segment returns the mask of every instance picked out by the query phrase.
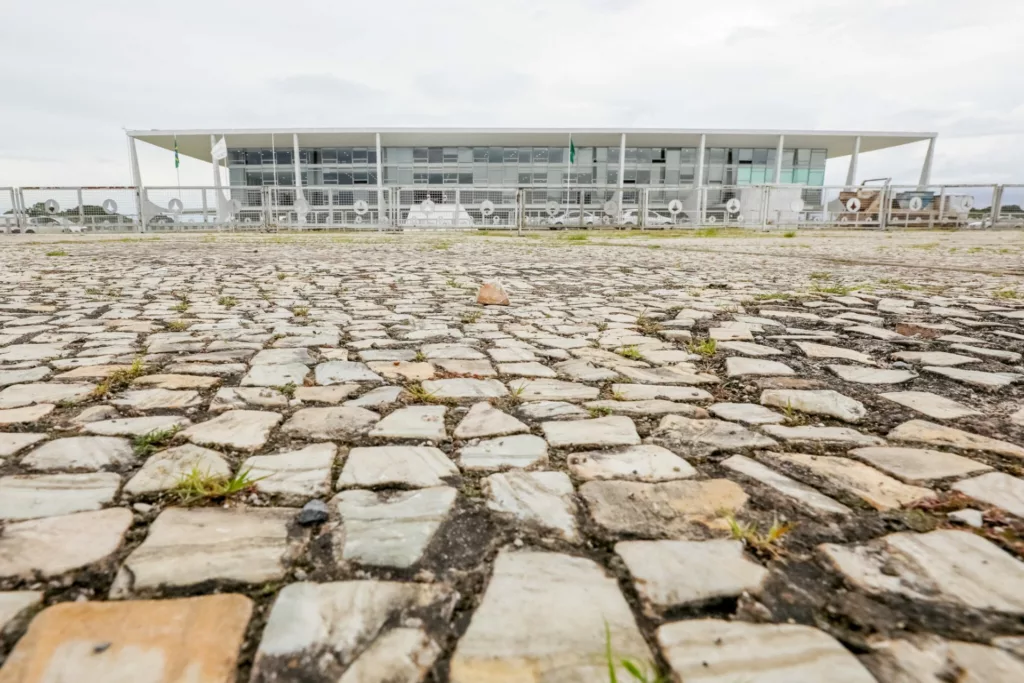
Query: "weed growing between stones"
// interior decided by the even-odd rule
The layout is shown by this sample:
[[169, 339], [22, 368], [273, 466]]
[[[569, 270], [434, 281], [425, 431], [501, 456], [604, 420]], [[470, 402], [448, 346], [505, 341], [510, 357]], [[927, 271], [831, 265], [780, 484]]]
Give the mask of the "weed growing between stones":
[[237, 299], [232, 296], [221, 296], [218, 300], [219, 304], [229, 309], [237, 305]]
[[272, 387], [290, 399], [294, 397], [297, 386], [294, 382], [290, 382], [284, 385], [276, 386]]
[[615, 655], [611, 640], [610, 629], [606, 621], [605, 626], [605, 658], [609, 676], [608, 683], [619, 683], [617, 669], [619, 665], [628, 672], [632, 680], [638, 683], [668, 683], [669, 679], [659, 674], [651, 663], [643, 663], [633, 658], [625, 657], [621, 658]]
[[174, 332], [180, 332], [189, 329], [190, 323], [184, 320], [175, 320], [167, 323], [167, 329]]
[[472, 324], [477, 322], [482, 315], [482, 311], [477, 310], [465, 314], [462, 316], [461, 321], [464, 324]]
[[717, 341], [713, 339], [707, 338], [708, 339], [696, 340], [692, 340], [688, 342], [687, 347], [690, 352], [705, 357], [712, 357], [717, 351]]
[[779, 522], [777, 516], [773, 518], [773, 522], [766, 533], [760, 533], [755, 523], [746, 523], [738, 521], [733, 514], [726, 514], [725, 518], [729, 526], [731, 537], [742, 542], [753, 550], [774, 557], [778, 556], [783, 552], [779, 546], [783, 538], [795, 528], [795, 524], [787, 522]]
[[594, 418], [604, 417], [612, 414], [612, 410], [610, 408], [603, 406], [598, 407], [588, 407], [587, 410], [591, 417]]
[[134, 439], [133, 444], [133, 449], [136, 456], [141, 457], [145, 457], [159, 450], [168, 444], [181, 428], [180, 426], [176, 425], [167, 429], [159, 430], [155, 430], [139, 436]]
[[655, 335], [663, 329], [658, 322], [646, 316], [646, 311], [642, 311], [636, 320], [637, 329], [644, 335]]
[[145, 373], [145, 367], [142, 358], [136, 358], [128, 369], [119, 369], [109, 374], [105, 380], [96, 386], [92, 393], [93, 398], [103, 398], [111, 393], [119, 391], [130, 385], [133, 380]]
[[55, 250], [46, 252], [46, 257], [57, 257], [68, 256], [69, 254], [68, 252], [62, 249], [58, 249], [60, 250]]
[[617, 354], [625, 358], [633, 360], [641, 360], [643, 357], [636, 345], [630, 345], [616, 351]]
[[240, 471], [232, 477], [227, 477], [212, 474], [208, 471], [203, 471], [196, 465], [191, 470], [181, 476], [171, 491], [172, 495], [176, 496], [180, 504], [188, 506], [199, 504], [207, 501], [229, 498], [249, 489], [264, 477], [254, 479], [250, 477], [251, 468]]
[[304, 306], [297, 306], [292, 309], [292, 312], [295, 317], [307, 317], [309, 313], [310, 309]]

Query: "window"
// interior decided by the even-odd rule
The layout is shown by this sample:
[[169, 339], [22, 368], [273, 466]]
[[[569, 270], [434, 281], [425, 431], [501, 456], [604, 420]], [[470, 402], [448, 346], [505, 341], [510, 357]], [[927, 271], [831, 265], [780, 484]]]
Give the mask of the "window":
[[797, 152], [796, 165], [802, 167], [806, 167], [810, 165], [811, 149], [798, 149]]
[[488, 159], [489, 163], [494, 164], [501, 164], [503, 160], [503, 148], [499, 147], [490, 147], [489, 150], [489, 155]]
[[547, 172], [534, 172], [532, 175], [532, 183], [537, 184], [544, 185], [547, 181]]
[[338, 185], [354, 185], [354, 177], [352, 171], [338, 171]]
[[458, 184], [458, 173], [451, 172], [443, 173], [443, 184]]
[[246, 165], [260, 165], [262, 162], [261, 154], [260, 150], [255, 150], [251, 149], [245, 151]]
[[325, 185], [338, 185], [338, 172], [334, 171], [325, 171], [323, 177], [323, 181]]
[[726, 161], [726, 154], [727, 150], [724, 148], [711, 148], [706, 150], [707, 154], [707, 161], [711, 163], [720, 164], [724, 164]]
[[442, 149], [442, 159], [443, 163], [448, 164], [448, 163], [457, 164], [459, 160], [458, 152], [458, 148], [452, 147], [447, 147]]
[[825, 168], [826, 162], [827, 150], [821, 149], [814, 149], [811, 154], [811, 167], [819, 169]]
[[564, 157], [567, 153], [567, 148], [555, 147], [548, 149], [548, 163], [557, 164], [565, 163], [565, 159]]
[[651, 163], [653, 159], [652, 148], [637, 148], [637, 161], [641, 163]]
[[367, 150], [367, 162], [371, 164], [377, 164], [377, 152], [375, 148]]
[[637, 148], [629, 148], [627, 147], [625, 151], [625, 161], [628, 163], [633, 162], [634, 164], [637, 160]]
[[258, 171], [247, 171], [245, 177], [245, 184], [248, 186], [262, 186], [262, 172]]
[[353, 174], [353, 184], [360, 185], [364, 185], [368, 184], [368, 173], [365, 171], [355, 171]]
[[271, 186], [276, 184], [276, 180], [275, 175], [273, 170], [263, 171], [263, 180], [262, 184], [265, 185]]
[[271, 149], [264, 149], [260, 150], [261, 154], [261, 162], [267, 165], [271, 165], [274, 163], [273, 158], [273, 153]]
[[741, 164], [748, 165], [753, 163], [754, 149], [739, 149], [738, 159], [738, 163]]
[[300, 164], [307, 165], [319, 164], [320, 162], [319, 150], [311, 149], [300, 149]]
[[517, 164], [519, 159], [518, 150], [517, 148], [504, 148], [503, 153], [503, 163], [510, 164]]
[[336, 150], [337, 154], [337, 163], [347, 165], [351, 165], [353, 157], [351, 148], [341, 148]]
[[442, 173], [438, 172], [432, 172], [428, 174], [428, 180], [429, 184], [443, 184], [443, 177]]
[[294, 171], [282, 171], [278, 170], [278, 186], [294, 186]]
[[[643, 185], [649, 185], [651, 182], [651, 174], [650, 170], [636, 170], [636, 183]], [[627, 183], [629, 176], [629, 170], [626, 173]]]
[[241, 165], [245, 164], [245, 150], [241, 149], [228, 149], [228, 155], [229, 165]]
[[532, 181], [532, 177], [530, 173], [519, 173], [519, 181], [518, 181], [520, 185], [529, 185]]
[[618, 173], [617, 169], [608, 169], [607, 174], [607, 184], [611, 184], [613, 185], [618, 183]]
[[752, 156], [753, 164], [758, 165], [766, 165], [768, 161], [768, 149], [754, 149]]
[[607, 150], [607, 159], [608, 163], [619, 163], [620, 149], [619, 147], [612, 147], [610, 148], [603, 148]]
[[424, 172], [417, 172], [413, 174], [413, 182], [416, 184], [427, 184], [428, 180], [428, 174]]
[[244, 169], [238, 168], [231, 168], [229, 171], [229, 185], [236, 186], [244, 185], [245, 179], [245, 173]]
[[293, 152], [290, 150], [278, 150], [276, 154], [277, 160], [277, 165], [293, 165]]
[[458, 181], [460, 185], [473, 185], [473, 173], [469, 172], [460, 172], [458, 175]]
[[443, 163], [443, 148], [437, 147], [429, 147], [428, 150], [428, 162], [432, 164], [439, 164]]
[[421, 147], [419, 148], [413, 148], [413, 163], [428, 163], [428, 149]]
[[458, 162], [461, 164], [470, 164], [475, 160], [474, 153], [474, 149], [469, 147], [458, 147]]
[[352, 151], [352, 163], [357, 164], [363, 164], [367, 163], [367, 148], [354, 148]]
[[527, 165], [531, 164], [532, 160], [532, 148], [520, 148], [518, 151], [518, 163], [521, 165]]
[[533, 149], [533, 163], [548, 163], [549, 159], [548, 148], [542, 148], [538, 147]]
[[473, 148], [473, 161], [476, 163], [486, 163], [489, 158], [489, 152], [488, 148], [482, 147]]
[[378, 185], [378, 174], [376, 170], [368, 171], [368, 184], [373, 185]]
[[593, 184], [593, 174], [590, 172], [582, 172], [578, 174], [579, 180], [578, 182], [582, 184]]

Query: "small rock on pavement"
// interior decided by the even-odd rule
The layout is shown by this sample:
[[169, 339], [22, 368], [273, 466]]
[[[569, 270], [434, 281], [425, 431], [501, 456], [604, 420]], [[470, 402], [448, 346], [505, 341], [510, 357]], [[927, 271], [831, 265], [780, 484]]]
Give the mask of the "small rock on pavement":
[[477, 303], [485, 305], [499, 305], [506, 306], [510, 305], [510, 300], [506, 291], [502, 284], [498, 282], [488, 282], [481, 286], [477, 296]]
[[327, 504], [323, 501], [318, 499], [314, 499], [305, 504], [297, 516], [297, 522], [303, 526], [308, 526], [316, 524], [320, 524], [327, 521], [329, 517], [329, 510]]
[[969, 508], [948, 513], [948, 517], [952, 520], [957, 522], [962, 523], [974, 528], [981, 528], [983, 524], [983, 515], [981, 511]]

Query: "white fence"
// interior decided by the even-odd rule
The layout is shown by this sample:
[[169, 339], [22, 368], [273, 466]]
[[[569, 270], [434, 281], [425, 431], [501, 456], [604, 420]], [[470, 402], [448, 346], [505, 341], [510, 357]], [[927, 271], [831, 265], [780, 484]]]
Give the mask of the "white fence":
[[347, 229], [352, 230], [475, 229], [553, 229], [619, 227], [653, 229], [722, 226], [764, 230], [798, 228], [900, 229], [1024, 228], [1024, 185], [966, 185], [817, 187], [791, 185], [693, 186], [568, 186], [479, 187], [452, 185], [418, 185], [386, 188], [349, 186], [281, 187], [276, 186], [186, 187], [44, 187], [0, 188], [0, 233], [143, 232], [209, 230]]

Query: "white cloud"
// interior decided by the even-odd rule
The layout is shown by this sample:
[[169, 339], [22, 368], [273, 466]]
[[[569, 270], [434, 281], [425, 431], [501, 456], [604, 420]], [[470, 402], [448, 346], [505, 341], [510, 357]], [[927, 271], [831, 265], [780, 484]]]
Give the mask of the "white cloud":
[[[1024, 2], [1000, 0], [971, 4], [956, 0], [745, 0], [712, 3], [683, 0], [552, 0], [542, 3], [395, 0], [379, 3], [250, 0], [246, 3], [181, 0], [173, 3], [43, 1], [8, 4], [0, 33], [1, 91], [0, 185], [108, 184], [129, 182], [123, 128], [211, 128], [334, 126], [614, 126], [908, 130], [939, 132], [933, 180], [1024, 181], [1018, 160], [1024, 150], [1024, 105], [1018, 83], [1024, 48], [1017, 35], [1024, 22]], [[861, 176], [891, 176], [902, 183], [915, 181], [925, 150], [921, 144], [862, 156]], [[170, 153], [140, 145], [143, 173], [151, 183], [175, 183]], [[183, 159], [182, 182], [209, 183], [209, 166]], [[829, 180], [845, 177], [844, 161], [830, 163]]]

